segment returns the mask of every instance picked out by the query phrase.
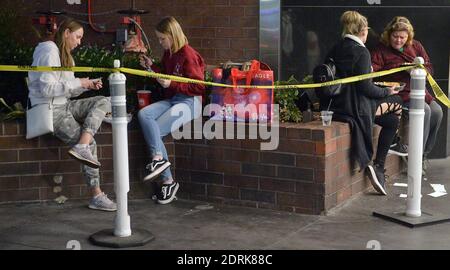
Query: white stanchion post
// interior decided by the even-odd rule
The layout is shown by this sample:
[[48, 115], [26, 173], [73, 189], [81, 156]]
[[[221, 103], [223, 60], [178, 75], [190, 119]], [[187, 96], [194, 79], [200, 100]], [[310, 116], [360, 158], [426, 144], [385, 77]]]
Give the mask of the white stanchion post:
[[[130, 218], [128, 214], [128, 204], [127, 195], [129, 191], [129, 177], [128, 156], [127, 121], [126, 98], [126, 79], [125, 75], [119, 72], [115, 72], [110, 75], [108, 79], [109, 80], [111, 97], [112, 113], [112, 124], [113, 154], [114, 181], [117, 204], [117, 211], [115, 219], [115, 224], [114, 235], [120, 237], [126, 237], [131, 235]], [[120, 60], [114, 60], [114, 68], [120, 68]]]
[[[408, 161], [408, 184], [406, 216], [411, 217], [421, 217], [421, 190], [422, 168], [423, 142], [424, 118], [425, 86], [427, 72], [421, 68], [414, 68], [411, 72], [411, 86], [409, 112], [409, 138]], [[417, 64], [424, 64], [424, 60], [422, 57], [418, 57], [413, 61]]]

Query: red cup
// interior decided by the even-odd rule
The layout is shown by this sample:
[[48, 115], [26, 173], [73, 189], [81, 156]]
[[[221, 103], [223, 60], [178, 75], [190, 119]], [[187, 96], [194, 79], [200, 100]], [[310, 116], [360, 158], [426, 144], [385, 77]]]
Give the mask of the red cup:
[[139, 109], [141, 109], [151, 104], [151, 91], [147, 90], [138, 90], [137, 93], [138, 101], [138, 105]]

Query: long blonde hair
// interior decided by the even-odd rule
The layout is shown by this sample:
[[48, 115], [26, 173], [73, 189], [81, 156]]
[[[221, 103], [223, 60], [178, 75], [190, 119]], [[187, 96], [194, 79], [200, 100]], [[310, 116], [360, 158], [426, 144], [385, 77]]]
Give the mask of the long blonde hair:
[[67, 28], [70, 32], [78, 31], [77, 30], [83, 27], [82, 26], [82, 25], [72, 19], [65, 19], [60, 25], [55, 35], [55, 42], [58, 47], [60, 51], [61, 66], [64, 67], [70, 67], [74, 66], [74, 62], [73, 58], [71, 54], [71, 50], [68, 46], [65, 38], [64, 37], [64, 33]]
[[356, 11], [345, 11], [341, 16], [340, 21], [343, 27], [342, 36], [345, 36], [346, 34], [357, 35], [367, 27], [368, 27], [368, 23], [367, 18]]
[[187, 44], [188, 44], [188, 40], [183, 31], [180, 25], [174, 17], [170, 16], [162, 19], [156, 26], [156, 30], [160, 33], [167, 35], [171, 37], [173, 42], [171, 48], [171, 53], [175, 53], [180, 49]]
[[401, 16], [396, 16], [387, 24], [381, 36], [380, 41], [387, 46], [390, 46], [390, 37], [393, 32], [400, 31], [406, 31], [408, 34], [408, 38], [406, 42], [406, 45], [411, 45], [414, 37], [414, 29], [412, 25], [409, 20], [405, 17]]

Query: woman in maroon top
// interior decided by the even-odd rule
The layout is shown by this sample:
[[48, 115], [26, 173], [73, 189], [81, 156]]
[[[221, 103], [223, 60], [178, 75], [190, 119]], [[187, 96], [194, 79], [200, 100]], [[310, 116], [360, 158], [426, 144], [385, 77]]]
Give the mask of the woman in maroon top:
[[[416, 57], [422, 57], [425, 62], [425, 69], [431, 74], [434, 72], [428, 55], [421, 43], [414, 39], [414, 29], [407, 17], [397, 16], [392, 19], [384, 29], [379, 45], [371, 52], [373, 71], [387, 70], [398, 67], [405, 63], [412, 63]], [[424, 135], [423, 139], [424, 159], [431, 152], [436, 140], [437, 135], [443, 115], [442, 109], [439, 104], [435, 101], [432, 95], [426, 90], [425, 102]], [[382, 77], [384, 81], [402, 82], [406, 84], [404, 90], [399, 93], [404, 102], [404, 106], [408, 107], [410, 100], [410, 75], [408, 71], [404, 71]]]
[[[162, 138], [192, 120], [201, 116], [202, 108], [202, 99], [204, 95], [205, 86], [201, 84], [181, 83], [166, 79], [157, 78], [157, 82], [164, 88], [164, 95], [166, 99], [152, 104], [140, 110], [138, 116], [144, 137], [148, 146], [148, 150], [150, 155], [150, 163], [145, 167], [148, 171], [143, 181], [155, 179], [161, 175], [162, 183], [161, 190], [158, 194], [157, 198], [157, 202], [161, 204], [165, 204], [169, 203], [173, 200], [180, 185], [173, 178], [169, 168], [170, 164]], [[165, 17], [157, 24], [155, 32], [160, 44], [164, 50], [164, 54], [161, 60], [162, 70], [154, 65], [151, 59], [143, 55], [140, 60], [141, 65], [147, 69], [166, 74], [185, 77], [193, 79], [204, 80], [205, 63], [200, 54], [188, 45], [188, 41], [179, 23], [172, 17]]]

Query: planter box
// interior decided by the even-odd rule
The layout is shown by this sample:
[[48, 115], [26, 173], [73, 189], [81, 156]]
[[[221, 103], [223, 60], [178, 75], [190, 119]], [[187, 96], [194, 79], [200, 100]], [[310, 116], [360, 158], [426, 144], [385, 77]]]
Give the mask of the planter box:
[[[370, 187], [370, 183], [366, 176], [356, 168], [351, 168], [350, 155], [350, 130], [346, 123], [333, 122], [331, 126], [325, 127], [318, 120], [313, 122], [296, 124], [290, 123], [280, 124], [278, 149], [267, 151], [260, 150], [261, 140], [239, 139], [186, 139], [174, 140], [170, 138], [165, 140], [175, 177], [181, 186], [178, 197], [186, 199], [198, 200], [251, 207], [265, 208], [309, 214], [322, 214]], [[0, 203], [15, 202], [43, 201], [52, 200], [61, 194], [71, 199], [88, 198], [89, 194], [81, 173], [81, 166], [67, 155], [68, 147], [51, 135], [44, 136], [31, 140], [25, 140], [23, 121], [1, 123], [0, 136]], [[142, 183], [145, 165], [148, 161], [145, 144], [137, 123], [134, 119], [129, 126], [129, 137], [130, 199], [149, 198], [152, 188]], [[112, 135], [110, 124], [103, 124], [96, 137], [99, 161], [103, 164], [100, 170], [102, 187], [107, 193], [113, 195]], [[386, 162], [387, 175], [397, 175], [401, 169], [401, 161], [397, 156], [389, 155]], [[62, 185], [55, 184], [53, 178], [58, 175], [63, 176]], [[376, 146], [379, 130], [376, 126], [374, 134], [374, 144]], [[54, 186], [60, 186], [63, 190], [55, 193]]]

